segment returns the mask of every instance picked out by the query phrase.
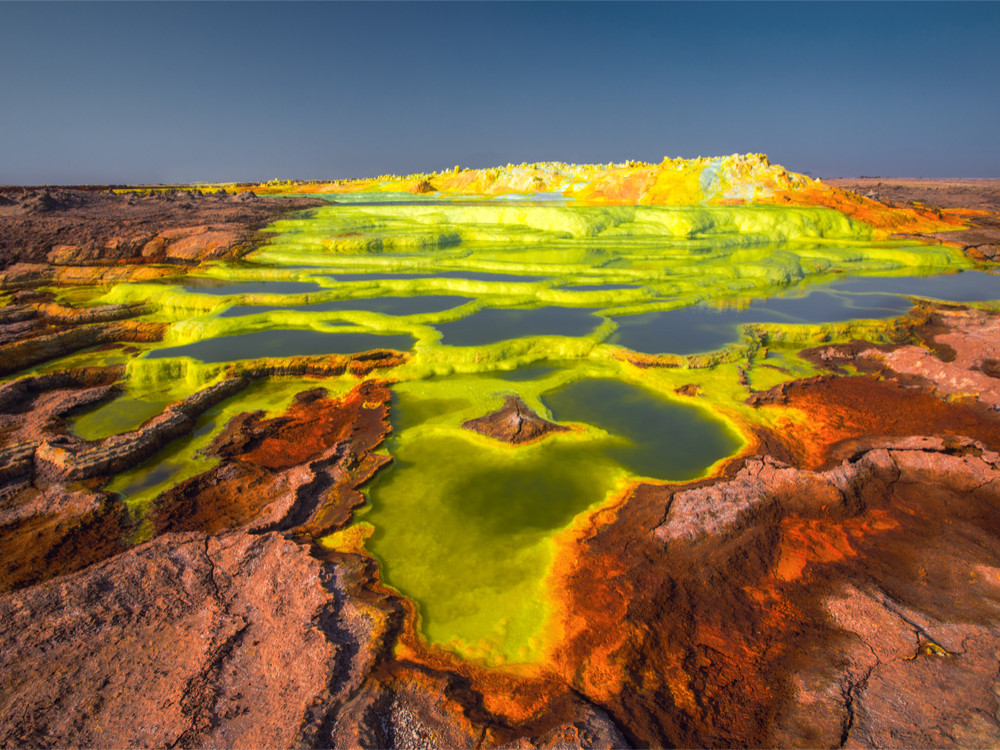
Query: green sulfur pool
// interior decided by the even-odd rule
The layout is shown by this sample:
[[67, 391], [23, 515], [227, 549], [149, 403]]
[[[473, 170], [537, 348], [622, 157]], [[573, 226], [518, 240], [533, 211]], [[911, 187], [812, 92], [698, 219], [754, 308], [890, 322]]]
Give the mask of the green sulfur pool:
[[[395, 461], [370, 487], [371, 509], [363, 518], [375, 528], [368, 545], [381, 562], [385, 580], [417, 600], [424, 630], [431, 640], [464, 653], [495, 661], [528, 661], [537, 653], [539, 633], [549, 610], [544, 585], [553, 554], [552, 538], [582, 512], [602, 504], [623, 481], [638, 476], [680, 480], [700, 475], [713, 463], [735, 451], [743, 442], [729, 427], [700, 408], [670, 401], [647, 389], [610, 378], [584, 379], [561, 386], [541, 398], [558, 421], [579, 423], [580, 431], [553, 434], [539, 443], [513, 447], [460, 428], [485, 402], [474, 394], [513, 392], [510, 384], [485, 378], [401, 386], [393, 407], [394, 436], [389, 447]], [[527, 387], [521, 380], [521, 394], [544, 386]]]
[[591, 310], [570, 308], [545, 307], [525, 310], [507, 309], [486, 309], [472, 315], [435, 325], [442, 334], [442, 343], [452, 346], [477, 346], [504, 340], [535, 336], [563, 336], [576, 337], [588, 335], [601, 324], [602, 320], [592, 314]]
[[401, 335], [396, 336], [361, 333], [327, 333], [310, 330], [288, 330], [276, 329], [210, 339], [175, 347], [167, 347], [154, 350], [147, 356], [153, 359], [171, 357], [190, 357], [206, 363], [216, 363], [267, 357], [281, 357], [328, 354], [347, 354], [382, 348], [408, 350], [413, 342], [409, 336]]
[[313, 282], [295, 282], [267, 281], [241, 283], [206, 277], [188, 277], [185, 281], [184, 290], [195, 293], [232, 296], [251, 294], [296, 294], [312, 292], [319, 290], [319, 285]]
[[559, 422], [580, 422], [605, 430], [617, 439], [606, 448], [607, 455], [635, 475], [659, 479], [684, 480], [697, 477], [715, 461], [732, 453], [740, 446], [741, 440], [720, 423], [694, 407], [665, 399], [643, 388], [613, 379], [602, 378], [579, 380], [543, 396], [542, 400]]
[[158, 415], [174, 400], [168, 392], [163, 391], [158, 394], [151, 394], [144, 398], [126, 394], [82, 414], [70, 420], [70, 430], [85, 440], [98, 440], [116, 434], [136, 429], [148, 420]]
[[1000, 299], [1000, 275], [995, 272], [973, 271], [964, 271], [956, 273], [918, 277], [854, 277], [835, 281], [832, 286], [833, 290], [860, 293], [897, 294], [956, 302], [964, 302]]
[[439, 312], [457, 307], [469, 301], [466, 297], [435, 295], [416, 295], [411, 296], [362, 298], [317, 303], [306, 305], [276, 306], [237, 305], [222, 313], [221, 317], [235, 317], [279, 310], [313, 313], [335, 312], [345, 310], [362, 310], [397, 316], [405, 316]]
[[861, 318], [885, 318], [904, 314], [913, 306], [905, 297], [882, 294], [835, 294], [823, 291], [814, 291], [802, 296], [785, 296], [751, 302], [745, 309], [725, 308], [720, 309], [705, 305], [697, 305], [680, 309], [640, 314], [617, 319], [619, 329], [611, 341], [636, 351], [654, 353], [690, 354], [715, 350], [739, 340], [739, 326], [747, 324], [768, 323], [808, 324], [838, 322]]

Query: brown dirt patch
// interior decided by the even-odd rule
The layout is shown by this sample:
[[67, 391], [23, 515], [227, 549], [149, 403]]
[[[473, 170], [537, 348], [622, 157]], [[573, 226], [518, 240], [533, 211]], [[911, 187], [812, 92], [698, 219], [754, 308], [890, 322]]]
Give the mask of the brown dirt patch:
[[229, 194], [202, 194], [196, 190], [176, 190], [143, 196], [66, 188], [49, 189], [1, 188], [0, 193], [0, 269], [19, 262], [76, 265], [111, 263], [142, 263], [165, 260], [180, 263], [192, 263], [207, 258], [225, 256], [240, 248], [247, 249], [258, 240], [255, 231], [287, 211], [326, 205], [324, 200], [295, 198], [258, 198], [251, 193]]
[[939, 231], [913, 236], [941, 242], [964, 249], [974, 259], [1000, 261], [1000, 179], [928, 179], [860, 178], [856, 179], [833, 179], [824, 181], [833, 186], [897, 208], [941, 210], [944, 216], [965, 221], [969, 228], [952, 231]]

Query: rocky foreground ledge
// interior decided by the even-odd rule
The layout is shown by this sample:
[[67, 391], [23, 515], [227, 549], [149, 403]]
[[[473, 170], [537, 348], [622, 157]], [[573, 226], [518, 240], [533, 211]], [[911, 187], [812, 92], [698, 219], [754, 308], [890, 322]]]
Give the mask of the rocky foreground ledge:
[[[997, 700], [1000, 642], [995, 625], [1000, 555], [1000, 455], [974, 440], [925, 437], [875, 440], [835, 468], [819, 472], [800, 470], [766, 455], [743, 458], [732, 479], [690, 488], [640, 487], [626, 500], [616, 521], [585, 539], [578, 569], [566, 579], [578, 617], [588, 620], [566, 643], [567, 662], [578, 664], [559, 689], [554, 677], [535, 717], [519, 724], [482, 708], [482, 693], [460, 673], [395, 658], [392, 644], [408, 618], [403, 601], [380, 587], [371, 559], [303, 544], [301, 526], [279, 531], [295, 517], [278, 497], [242, 524], [210, 523], [196, 514], [171, 519], [172, 526], [197, 523], [214, 531], [171, 532], [76, 573], [0, 596], [3, 741], [4, 746], [254, 746], [423, 747], [488, 745], [610, 747], [674, 744], [689, 746], [994, 746], [1000, 739]], [[334, 474], [350, 465], [338, 457], [332, 463]]]

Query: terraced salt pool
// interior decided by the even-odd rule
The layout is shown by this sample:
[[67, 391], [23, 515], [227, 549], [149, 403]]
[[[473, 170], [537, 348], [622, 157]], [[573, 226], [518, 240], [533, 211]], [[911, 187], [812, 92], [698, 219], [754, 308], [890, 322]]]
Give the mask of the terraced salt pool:
[[221, 313], [220, 317], [233, 317], [285, 310], [294, 312], [317, 313], [334, 312], [348, 310], [375, 312], [387, 315], [405, 316], [439, 312], [457, 307], [469, 301], [467, 297], [436, 295], [422, 295], [418, 296], [380, 297], [339, 300], [302, 305], [281, 306], [275, 305], [236, 305]]
[[672, 310], [653, 312], [618, 318], [618, 330], [611, 341], [636, 351], [655, 353], [688, 354], [713, 351], [740, 340], [740, 326], [761, 323], [806, 324], [834, 323], [864, 318], [887, 318], [905, 314], [913, 305], [906, 297], [886, 294], [841, 294], [824, 291], [812, 291], [805, 294], [753, 300], [745, 308], [717, 307], [702, 304]]
[[486, 309], [468, 316], [436, 325], [436, 329], [442, 333], [442, 343], [452, 346], [479, 346], [506, 340], [538, 336], [557, 336], [578, 337], [588, 335], [602, 323], [602, 319], [595, 316], [591, 310], [573, 308], [543, 307], [531, 309]]
[[[223, 376], [226, 368], [257, 359], [394, 349], [409, 354], [407, 362], [375, 376], [393, 380], [392, 435], [386, 447], [395, 461], [367, 487], [368, 504], [354, 520], [388, 582], [416, 602], [423, 635], [434, 644], [489, 663], [532, 661], [543, 647], [546, 619], [556, 606], [548, 579], [561, 534], [594, 509], [612, 502], [637, 481], [680, 481], [700, 476], [745, 445], [746, 424], [760, 417], [744, 404], [748, 392], [815, 372], [795, 355], [796, 347], [851, 336], [877, 337], [919, 297], [963, 301], [1000, 298], [1000, 280], [947, 248], [871, 240], [871, 230], [827, 209], [760, 207], [573, 206], [555, 202], [439, 201], [393, 196], [381, 201], [334, 204], [272, 225], [270, 243], [238, 265], [221, 263], [174, 284], [123, 284], [108, 290], [100, 302], [142, 301], [169, 327], [163, 343], [144, 346], [130, 362], [127, 394], [74, 419], [78, 434], [93, 438], [133, 428], [164, 406]], [[199, 452], [234, 414], [259, 407], [278, 414], [296, 392], [318, 381], [272, 378], [223, 403], [200, 420], [195, 435], [170, 445], [147, 463], [116, 478], [107, 489], [122, 493], [140, 516], [155, 494], [212, 463]], [[462, 422], [489, 414], [515, 393], [541, 416], [573, 428], [532, 444], [514, 446], [462, 429]], [[340, 394], [358, 382], [347, 373], [319, 382]], [[660, 367], [635, 364], [633, 355], [665, 355]], [[767, 340], [746, 338], [746, 323], [776, 334]], [[683, 356], [703, 354], [696, 367]]]

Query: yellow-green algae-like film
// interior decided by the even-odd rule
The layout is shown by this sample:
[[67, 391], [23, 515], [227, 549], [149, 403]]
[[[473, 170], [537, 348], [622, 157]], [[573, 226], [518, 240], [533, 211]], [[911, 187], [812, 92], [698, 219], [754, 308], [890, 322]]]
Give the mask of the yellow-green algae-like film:
[[[699, 476], [743, 445], [739, 423], [759, 418], [744, 403], [746, 386], [763, 388], [813, 372], [792, 354], [796, 345], [864, 334], [874, 338], [911, 304], [897, 287], [883, 293], [876, 282], [858, 291], [837, 286], [846, 276], [885, 279], [962, 271], [971, 263], [950, 249], [874, 240], [870, 228], [831, 209], [769, 206], [583, 206], [559, 201], [439, 200], [382, 193], [316, 209], [271, 225], [271, 242], [244, 260], [200, 269], [201, 280], [116, 285], [95, 303], [145, 302], [149, 320], [169, 323], [166, 337], [129, 365], [129, 397], [154, 404], [218, 379], [228, 364], [216, 356], [220, 346], [234, 360], [384, 346], [410, 350], [411, 360], [385, 374], [394, 380], [392, 466], [376, 476], [354, 528], [381, 564], [385, 581], [416, 601], [423, 633], [431, 642], [492, 664], [530, 661], [538, 655], [539, 639], [552, 606], [545, 589], [556, 536], [578, 517], [615, 497], [635, 479], [682, 480]], [[515, 393], [540, 415], [573, 428], [531, 444], [512, 446], [461, 428], [463, 422], [495, 411]], [[232, 412], [282, 406], [300, 384], [280, 382], [230, 399], [197, 437], [173, 448], [172, 460], [190, 460]], [[113, 486], [140, 505], [190, 470], [153, 482], [160, 457], [114, 480]], [[79, 432], [97, 436], [129, 424], [108, 412], [76, 419]], [[642, 369], [628, 362], [628, 344], [673, 366]], [[696, 332], [683, 341], [670, 333], [684, 324]], [[334, 547], [348, 537], [339, 533], [326, 541]]]
[[[492, 663], [529, 661], [539, 653], [537, 637], [549, 612], [544, 583], [553, 555], [553, 537], [580, 513], [599, 506], [626, 481], [641, 476], [663, 479], [687, 479], [702, 474], [711, 464], [738, 449], [743, 442], [733, 428], [695, 406], [672, 403], [653, 391], [619, 379], [623, 373], [619, 363], [584, 360], [539, 368], [536, 379], [511, 381], [500, 374], [467, 375], [408, 382], [397, 386], [392, 419], [397, 432], [389, 445], [395, 463], [378, 477], [370, 490], [371, 508], [363, 519], [374, 528], [368, 547], [381, 560], [386, 581], [414, 597], [419, 604], [423, 630], [431, 640]], [[462, 423], [501, 406], [504, 396], [515, 392], [539, 413], [576, 427], [531, 444], [514, 446], [462, 429]]]

